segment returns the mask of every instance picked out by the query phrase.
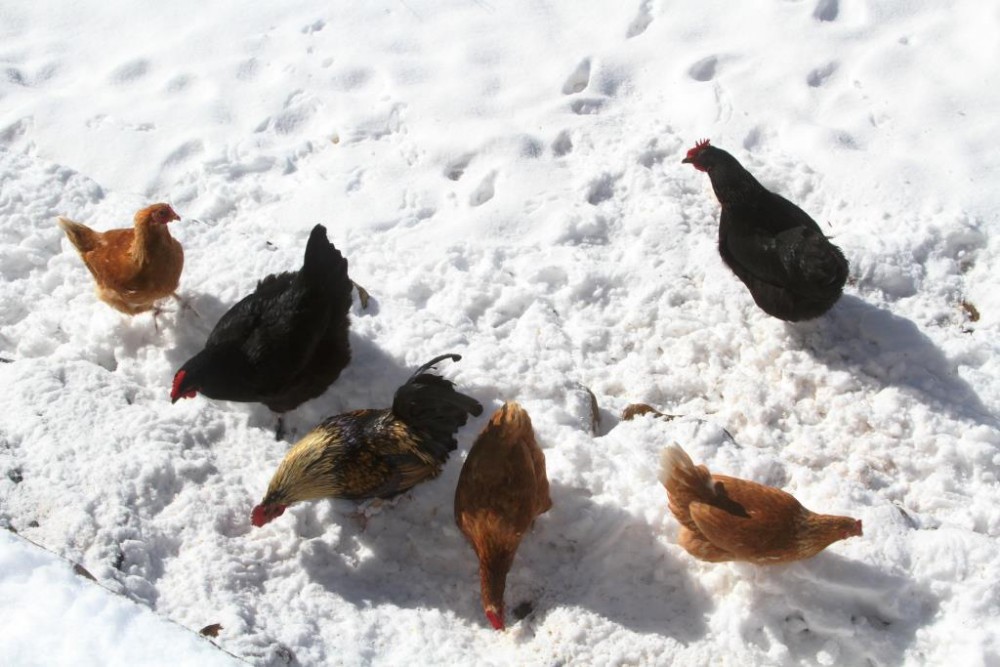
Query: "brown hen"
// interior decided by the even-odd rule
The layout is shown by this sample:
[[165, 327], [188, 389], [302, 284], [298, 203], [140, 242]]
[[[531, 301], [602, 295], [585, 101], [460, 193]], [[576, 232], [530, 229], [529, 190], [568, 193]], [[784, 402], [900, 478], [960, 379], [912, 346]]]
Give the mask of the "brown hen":
[[710, 562], [743, 561], [759, 564], [775, 564], [810, 558], [834, 542], [862, 534], [862, 521], [848, 517], [812, 513], [785, 491], [753, 482], [710, 473], [704, 465], [696, 466], [686, 452], [677, 445], [671, 445], [662, 452], [660, 480], [668, 492], [670, 510], [682, 525], [678, 543], [694, 557]]
[[98, 298], [122, 313], [133, 315], [153, 309], [156, 301], [168, 296], [177, 298], [176, 291], [183, 266], [184, 256], [181, 244], [169, 234], [167, 223], [181, 219], [168, 204], [158, 203], [140, 210], [135, 215], [133, 229], [116, 229], [100, 232], [63, 217], [58, 217], [58, 223], [78, 252], [95, 279]]
[[482, 603], [487, 617], [494, 628], [501, 631], [504, 627], [504, 595], [506, 578], [523, 535], [530, 527], [535, 518], [552, 507], [546, 473], [544, 456], [535, 439], [530, 418], [517, 403], [509, 402], [496, 411], [474, 444], [462, 469], [455, 496], [455, 521], [475, 550], [479, 559]]

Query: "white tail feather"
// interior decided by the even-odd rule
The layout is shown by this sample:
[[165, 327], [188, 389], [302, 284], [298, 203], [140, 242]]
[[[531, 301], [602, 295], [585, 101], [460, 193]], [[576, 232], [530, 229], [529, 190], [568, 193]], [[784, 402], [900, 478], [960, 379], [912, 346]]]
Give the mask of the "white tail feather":
[[680, 446], [675, 443], [663, 449], [661, 456], [661, 462], [659, 474], [659, 480], [665, 488], [670, 480], [675, 477], [678, 470], [683, 471], [686, 485], [690, 485], [693, 480], [701, 478], [704, 482], [705, 490], [713, 497], [716, 493], [710, 474], [706, 479], [690, 457]]
[[671, 444], [662, 450], [660, 463], [659, 480], [665, 486], [670, 478], [674, 475], [675, 469], [679, 467], [690, 468], [694, 467], [693, 462], [687, 453], [677, 444]]

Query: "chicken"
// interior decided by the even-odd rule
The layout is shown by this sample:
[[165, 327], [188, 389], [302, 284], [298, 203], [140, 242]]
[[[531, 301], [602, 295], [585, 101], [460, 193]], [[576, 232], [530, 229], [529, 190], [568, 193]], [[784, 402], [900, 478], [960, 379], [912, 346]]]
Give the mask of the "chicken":
[[686, 452], [676, 444], [663, 450], [659, 479], [667, 491], [670, 509], [681, 525], [679, 544], [693, 556], [709, 562], [742, 561], [758, 564], [775, 564], [810, 558], [834, 542], [862, 534], [862, 521], [848, 517], [812, 513], [785, 491], [753, 482], [710, 473], [704, 465], [695, 466]]
[[815, 221], [795, 204], [763, 187], [733, 156], [703, 140], [690, 149], [683, 161], [708, 174], [721, 208], [718, 243], [721, 256], [726, 264], [747, 287], [757, 305], [768, 314], [785, 321], [798, 321], [816, 318], [828, 311], [840, 297], [849, 271], [848, 263], [841, 251], [826, 238]]
[[58, 217], [58, 224], [80, 255], [96, 282], [97, 297], [123, 314], [133, 315], [154, 309], [155, 302], [170, 295], [180, 300], [176, 293], [184, 261], [182, 245], [171, 236], [166, 223], [181, 219], [167, 203], [157, 203], [135, 213], [133, 229], [114, 229], [99, 233], [83, 224], [62, 217]]
[[391, 409], [366, 409], [353, 411], [328, 418], [292, 446], [273, 475], [263, 500], [252, 510], [251, 519], [254, 526], [262, 526], [278, 517], [293, 503], [329, 497], [356, 500], [394, 497], [422, 482], [436, 477], [457, 444], [453, 434], [466, 423], [468, 414], [479, 416], [483, 408], [477, 401], [456, 391], [452, 382], [428, 371], [443, 359], [461, 360], [458, 354], [445, 354], [420, 367], [396, 392]]
[[639, 416], [647, 414], [665, 421], [670, 421], [677, 418], [677, 415], [666, 414], [659, 411], [647, 404], [639, 403], [627, 405], [623, 410], [621, 416], [621, 421], [630, 421]]
[[[348, 276], [348, 262], [328, 240], [324, 226], [316, 225], [308, 238], [302, 270], [270, 275], [259, 282], [255, 291], [241, 300], [224, 314], [209, 336], [203, 350], [187, 361], [175, 375], [171, 391], [171, 402], [201, 394], [213, 399], [263, 403], [280, 415], [321, 394], [335, 381], [352, 358], [348, 336], [353, 283]], [[282, 436], [282, 422], [279, 416], [278, 438]]]
[[544, 456], [535, 439], [530, 416], [516, 403], [508, 402], [495, 412], [473, 446], [461, 471], [455, 497], [455, 519], [460, 529], [472, 545], [479, 559], [482, 603], [485, 613], [494, 629], [504, 630], [504, 595], [506, 579], [522, 537], [537, 516], [549, 510], [552, 506]]

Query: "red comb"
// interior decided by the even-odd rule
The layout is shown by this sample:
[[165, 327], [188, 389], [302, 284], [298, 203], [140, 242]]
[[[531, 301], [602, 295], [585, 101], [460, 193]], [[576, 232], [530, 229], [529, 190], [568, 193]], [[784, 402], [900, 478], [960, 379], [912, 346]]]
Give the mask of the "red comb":
[[180, 397], [180, 386], [185, 376], [186, 371], [182, 370], [178, 371], [173, 380], [171, 392], [171, 399], [175, 401]]
[[194, 398], [197, 394], [197, 389], [189, 389], [186, 393], [181, 393], [180, 388], [186, 376], [186, 371], [182, 370], [176, 374], [172, 384], [171, 395], [171, 401], [175, 402], [181, 398]]
[[283, 505], [267, 504], [261, 503], [253, 508], [251, 515], [251, 523], [256, 527], [261, 527], [266, 524], [275, 519], [283, 514], [287, 506]]
[[266, 510], [263, 505], [257, 505], [252, 509], [251, 520], [252, 524], [256, 527], [261, 527], [267, 523]]
[[703, 139], [698, 141], [697, 141], [695, 146], [687, 152], [687, 158], [691, 158], [695, 157], [698, 153], [706, 147], [710, 145], [710, 139]]

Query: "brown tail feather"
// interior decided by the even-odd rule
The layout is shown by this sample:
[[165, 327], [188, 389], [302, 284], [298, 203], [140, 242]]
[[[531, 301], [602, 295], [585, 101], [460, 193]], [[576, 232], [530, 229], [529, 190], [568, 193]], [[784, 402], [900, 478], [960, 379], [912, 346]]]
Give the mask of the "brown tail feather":
[[98, 234], [85, 225], [73, 221], [63, 217], [58, 217], [57, 222], [59, 226], [66, 234], [69, 240], [81, 254], [93, 250], [98, 244]]
[[512, 401], [508, 401], [496, 411], [491, 418], [489, 424], [492, 428], [507, 429], [517, 432], [532, 432], [532, 424], [529, 416], [525, 410], [517, 403]]
[[663, 450], [661, 457], [661, 466], [659, 477], [668, 494], [670, 509], [681, 524], [693, 531], [699, 531], [690, 514], [689, 506], [692, 501], [711, 502], [717, 498], [715, 487], [710, 473], [704, 465], [696, 466], [690, 457], [680, 446], [673, 444]]
[[536, 489], [536, 515], [540, 515], [550, 509], [552, 505], [544, 455], [537, 443], [529, 414], [517, 403], [513, 401], [508, 401], [495, 412], [489, 422], [487, 429], [493, 432], [499, 441], [512, 443], [520, 441], [526, 444], [531, 458], [535, 473]]

